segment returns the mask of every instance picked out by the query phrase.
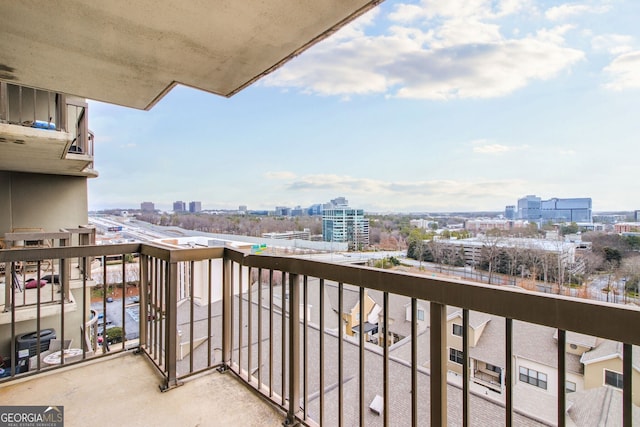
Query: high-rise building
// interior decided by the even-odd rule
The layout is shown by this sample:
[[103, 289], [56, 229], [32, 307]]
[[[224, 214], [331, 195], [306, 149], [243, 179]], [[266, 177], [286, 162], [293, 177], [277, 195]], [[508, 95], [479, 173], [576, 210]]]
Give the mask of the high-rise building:
[[347, 206], [341, 206], [323, 210], [322, 216], [323, 220], [323, 240], [329, 242], [347, 242], [349, 250], [360, 250], [369, 246], [369, 220], [364, 217], [364, 211], [361, 209], [354, 209]]
[[173, 204], [173, 211], [176, 213], [181, 212], [185, 212], [186, 210], [186, 203], [182, 201], [175, 201]]
[[284, 206], [276, 206], [274, 211], [276, 216], [290, 216], [291, 214], [291, 208]]
[[192, 213], [196, 213], [201, 211], [202, 210], [201, 203], [200, 201], [192, 201], [190, 202], [189, 203], [189, 212]]
[[528, 195], [518, 200], [518, 207], [517, 218], [539, 223], [548, 221], [559, 222], [575, 222], [588, 223], [592, 222], [592, 198], [552, 198], [547, 200], [543, 200], [535, 195]]
[[315, 205], [311, 205], [308, 209], [308, 214], [311, 215], [321, 215], [322, 213], [323, 207], [322, 209], [322, 204], [313, 204]]
[[552, 198], [541, 202], [541, 216], [543, 221], [551, 220], [561, 222], [592, 222], [592, 202], [591, 198], [570, 198], [564, 199], [556, 198]]
[[142, 202], [140, 206], [141, 211], [144, 212], [151, 213], [155, 211], [155, 207], [153, 202]]
[[516, 206], [514, 205], [507, 205], [505, 208], [505, 219], [510, 220], [514, 220], [516, 217]]
[[523, 198], [519, 199], [517, 203], [517, 215], [518, 219], [533, 221], [539, 221], [541, 216], [540, 214], [541, 202], [541, 198], [534, 195], [528, 195]]

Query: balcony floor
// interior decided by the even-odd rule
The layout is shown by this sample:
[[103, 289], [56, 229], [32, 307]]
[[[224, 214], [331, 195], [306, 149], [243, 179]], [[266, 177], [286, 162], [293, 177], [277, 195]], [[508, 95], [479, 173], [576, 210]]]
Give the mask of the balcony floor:
[[159, 390], [160, 378], [155, 369], [143, 355], [125, 354], [43, 374], [0, 385], [0, 401], [4, 405], [63, 405], [65, 426], [110, 425], [143, 426], [201, 426], [208, 425], [281, 426], [284, 416], [244, 386], [230, 373], [221, 374], [216, 371], [189, 379], [181, 386], [164, 393]]

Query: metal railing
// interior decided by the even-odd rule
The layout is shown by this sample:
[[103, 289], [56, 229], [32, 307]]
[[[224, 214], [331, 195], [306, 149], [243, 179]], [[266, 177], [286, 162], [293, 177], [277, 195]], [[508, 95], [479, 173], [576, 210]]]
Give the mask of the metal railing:
[[93, 134], [89, 131], [87, 118], [88, 104], [83, 100], [59, 93], [0, 82], [0, 123], [7, 123], [51, 131], [68, 132], [71, 140], [67, 148], [67, 154], [81, 154], [93, 157], [94, 151], [93, 142]]
[[[164, 376], [161, 389], [167, 391], [192, 375], [215, 367], [232, 370], [244, 382], [287, 413], [286, 423], [301, 422], [308, 425], [381, 425], [400, 424], [421, 425], [475, 424], [534, 425], [566, 425], [567, 331], [622, 343], [623, 377], [621, 419], [624, 425], [632, 425], [632, 347], [640, 344], [640, 336], [632, 326], [640, 323], [640, 309], [455, 280], [448, 280], [358, 266], [342, 265], [299, 258], [249, 254], [229, 248], [174, 249], [145, 244], [126, 245], [70, 247], [0, 251], [0, 262], [79, 258], [86, 273], [82, 279], [79, 327], [84, 328], [89, 313], [92, 270], [87, 264], [91, 258], [101, 259], [104, 288], [99, 303], [104, 314], [111, 306], [121, 313], [123, 329], [130, 329], [131, 305], [138, 305], [137, 339], [124, 336], [124, 343], [106, 344], [85, 350], [82, 359], [93, 350], [95, 355], [135, 348], [147, 356]], [[514, 348], [514, 322], [523, 322], [557, 329], [556, 369], [553, 389], [548, 391], [555, 401], [555, 418], [549, 421], [518, 407], [514, 391], [518, 382]], [[470, 376], [470, 312], [477, 312], [502, 318], [504, 363], [503, 401], [493, 401], [472, 390]], [[353, 336], [345, 325], [347, 316], [354, 316], [361, 331], [369, 314], [370, 298], [380, 305], [378, 333], [385, 334], [405, 320], [404, 313], [408, 313], [409, 338], [392, 346], [388, 339], [380, 339], [380, 345], [370, 344], [363, 333]], [[449, 368], [447, 306], [462, 309], [462, 381], [454, 384]], [[15, 308], [11, 308], [10, 343], [0, 341], [0, 350], [10, 344], [12, 355], [16, 354], [16, 336], [26, 321], [38, 331], [49, 326], [42, 316], [20, 322]], [[137, 282], [139, 303], [127, 304], [127, 264], [138, 265]], [[122, 302], [109, 302], [108, 281], [109, 269], [121, 271]], [[73, 335], [64, 307], [55, 318], [64, 337]], [[427, 305], [429, 328], [419, 330], [418, 308]], [[393, 309], [399, 300], [408, 302], [399, 316]], [[108, 266], [107, 258], [119, 254], [122, 260]], [[10, 378], [27, 374], [14, 371], [16, 364], [12, 360]], [[490, 405], [489, 410], [478, 410], [478, 405]], [[406, 348], [409, 355], [399, 355]]]

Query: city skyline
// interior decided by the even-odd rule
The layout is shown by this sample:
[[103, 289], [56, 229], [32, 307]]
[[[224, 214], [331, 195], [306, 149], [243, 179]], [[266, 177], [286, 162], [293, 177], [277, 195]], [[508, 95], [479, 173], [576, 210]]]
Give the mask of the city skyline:
[[101, 176], [89, 181], [89, 209], [139, 206], [141, 201], [153, 201], [158, 209], [169, 210], [175, 200], [201, 200], [204, 209], [271, 209], [275, 206], [309, 206], [344, 194], [352, 205], [374, 212], [500, 211], [523, 195], [536, 194], [546, 197], [592, 197], [594, 211], [634, 211], [640, 204], [640, 196], [634, 191], [635, 137], [640, 130], [636, 115], [640, 82], [640, 33], [633, 19], [640, 11], [640, 4], [628, 1], [590, 1], [575, 3], [479, 0], [475, 2], [387, 2], [230, 99], [178, 86], [147, 113], [90, 100], [90, 127], [96, 134], [96, 168]]

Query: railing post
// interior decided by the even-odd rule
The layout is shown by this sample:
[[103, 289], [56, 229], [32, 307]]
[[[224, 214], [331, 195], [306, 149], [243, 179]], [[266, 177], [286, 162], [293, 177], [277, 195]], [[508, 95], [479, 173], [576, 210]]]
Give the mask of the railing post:
[[222, 370], [228, 369], [231, 365], [232, 351], [231, 345], [232, 333], [232, 323], [231, 312], [233, 297], [232, 293], [231, 270], [233, 266], [231, 260], [223, 257], [222, 299]]
[[168, 268], [167, 280], [165, 284], [166, 293], [164, 309], [160, 308], [160, 318], [162, 318], [162, 312], [164, 311], [165, 331], [165, 361], [166, 373], [165, 382], [160, 388], [163, 392], [181, 385], [177, 379], [177, 296], [178, 266], [176, 261], [167, 262]]
[[[289, 402], [287, 416], [285, 423], [287, 425], [292, 425], [296, 423], [296, 416], [300, 409], [300, 276], [296, 274], [290, 274], [289, 277], [289, 367], [289, 394], [288, 398]], [[285, 312], [283, 309], [283, 317]]]
[[139, 349], [145, 348], [147, 344], [147, 326], [148, 316], [149, 294], [148, 284], [149, 276], [149, 260], [148, 255], [140, 254], [139, 259], [139, 306]]
[[[430, 425], [435, 426], [447, 426], [447, 375], [446, 336], [446, 306], [442, 304], [434, 302], [430, 302], [430, 352], [431, 356], [430, 369], [430, 397], [431, 401], [430, 414]], [[413, 393], [417, 393], [417, 390], [412, 390]], [[417, 339], [417, 337], [412, 337], [412, 339]]]

